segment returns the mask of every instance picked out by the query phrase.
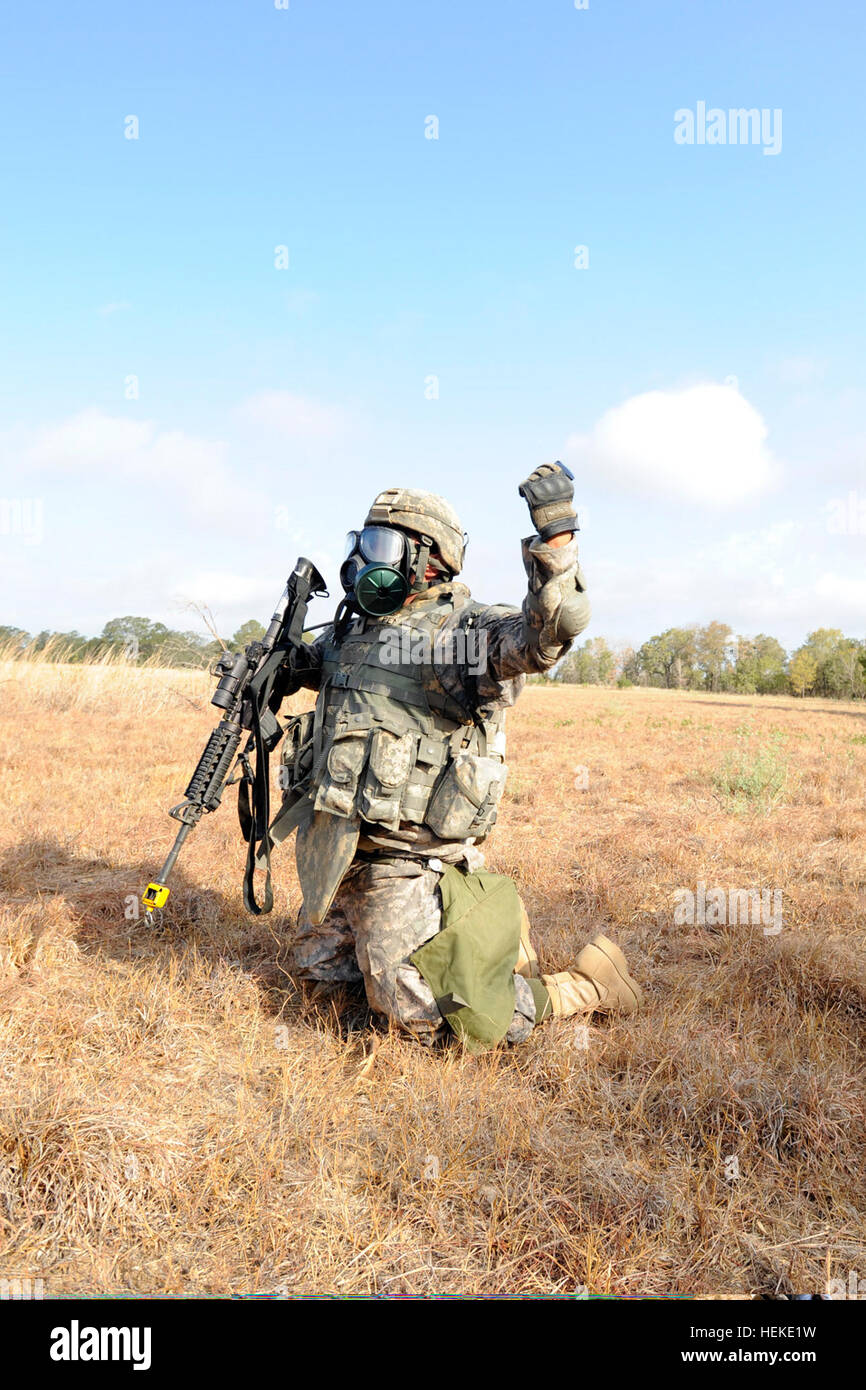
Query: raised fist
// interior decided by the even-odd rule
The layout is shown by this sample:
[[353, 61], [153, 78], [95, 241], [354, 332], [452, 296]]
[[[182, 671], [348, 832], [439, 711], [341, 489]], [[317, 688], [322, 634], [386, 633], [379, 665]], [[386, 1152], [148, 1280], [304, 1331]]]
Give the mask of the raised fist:
[[578, 529], [573, 502], [573, 474], [560, 461], [549, 464], [542, 464], [520, 485], [519, 493], [527, 502], [533, 524], [541, 539], [547, 542], [551, 537]]

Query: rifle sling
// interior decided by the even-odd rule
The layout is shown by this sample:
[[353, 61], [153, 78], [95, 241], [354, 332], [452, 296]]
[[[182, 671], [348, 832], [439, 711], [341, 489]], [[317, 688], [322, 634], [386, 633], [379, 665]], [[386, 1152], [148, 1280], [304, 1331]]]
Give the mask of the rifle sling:
[[[247, 760], [243, 761], [244, 773], [238, 789], [238, 814], [241, 830], [248, 847], [243, 883], [244, 906], [252, 915], [259, 915], [270, 912], [274, 906], [270, 867], [271, 844], [268, 829], [270, 814], [269, 755], [283, 734], [269, 704], [276, 680], [292, 647], [286, 642], [276, 644], [250, 682], [246, 695], [249, 705], [250, 724], [255, 750], [255, 770], [251, 777]], [[261, 905], [256, 900], [254, 881], [256, 858], [264, 857], [265, 879], [263, 899]]]

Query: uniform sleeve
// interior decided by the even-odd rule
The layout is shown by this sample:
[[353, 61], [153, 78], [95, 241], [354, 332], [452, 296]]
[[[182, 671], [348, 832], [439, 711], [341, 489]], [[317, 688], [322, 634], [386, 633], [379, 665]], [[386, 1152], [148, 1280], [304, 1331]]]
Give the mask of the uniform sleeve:
[[522, 540], [522, 555], [528, 581], [527, 593], [521, 610], [499, 606], [483, 610], [474, 621], [486, 653], [486, 672], [477, 676], [477, 693], [480, 698], [502, 698], [500, 684], [526, 674], [547, 671], [567, 653], [575, 637], [586, 628], [590, 617], [590, 605], [585, 591], [586, 586], [578, 561], [578, 544], [576, 534], [565, 546], [551, 547], [536, 535]]

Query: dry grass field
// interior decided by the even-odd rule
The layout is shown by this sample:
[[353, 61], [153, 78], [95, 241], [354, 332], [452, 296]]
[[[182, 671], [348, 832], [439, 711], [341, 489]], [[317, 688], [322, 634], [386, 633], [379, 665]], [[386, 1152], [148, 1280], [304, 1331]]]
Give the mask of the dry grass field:
[[[184, 849], [165, 923], [155, 935], [135, 913], [135, 898], [158, 869], [176, 829], [165, 810], [179, 799], [214, 719], [209, 676], [185, 672], [4, 662], [0, 667], [3, 721], [0, 964], [0, 1277], [43, 1277], [46, 1296], [124, 1294], [551, 1295], [579, 1290], [616, 1295], [776, 1296], [816, 1290], [854, 1270], [866, 1287], [864, 1119], [866, 712], [858, 705], [657, 691], [531, 686], [510, 716], [510, 789], [487, 855], [489, 867], [514, 875], [528, 906], [544, 970], [566, 968], [587, 936], [602, 928], [622, 944], [647, 992], [647, 1011], [632, 1020], [545, 1025], [525, 1046], [476, 1057], [423, 1050], [372, 1021], [356, 994], [337, 1001], [305, 999], [284, 971], [285, 942], [299, 899], [290, 846], [276, 856], [277, 908], [269, 918], [249, 919], [241, 905], [242, 847], [231, 802], [205, 821]], [[675, 891], [711, 886], [782, 891], [783, 930], [768, 936], [760, 924], [675, 925]]]

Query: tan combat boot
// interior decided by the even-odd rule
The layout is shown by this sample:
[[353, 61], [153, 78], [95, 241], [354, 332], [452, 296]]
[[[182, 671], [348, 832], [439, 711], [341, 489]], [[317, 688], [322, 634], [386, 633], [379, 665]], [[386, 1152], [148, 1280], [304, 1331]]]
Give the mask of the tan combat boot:
[[578, 1013], [607, 1012], [620, 1011], [628, 1014], [636, 1011], [643, 1001], [642, 990], [629, 976], [625, 958], [621, 950], [603, 935], [598, 935], [579, 953], [573, 970], [550, 975], [542, 975], [541, 979], [550, 997], [554, 1017], [568, 1017]]

